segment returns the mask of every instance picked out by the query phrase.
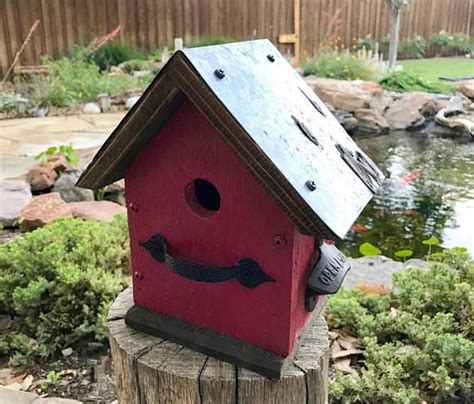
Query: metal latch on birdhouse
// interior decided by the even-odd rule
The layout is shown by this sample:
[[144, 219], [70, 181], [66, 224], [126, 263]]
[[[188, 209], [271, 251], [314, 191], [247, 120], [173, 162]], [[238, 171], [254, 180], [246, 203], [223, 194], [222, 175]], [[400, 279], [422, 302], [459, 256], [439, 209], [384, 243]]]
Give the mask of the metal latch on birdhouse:
[[347, 273], [351, 267], [350, 263], [344, 255], [333, 245], [323, 242], [320, 248], [320, 258], [313, 268], [308, 281], [308, 287], [306, 295], [306, 309], [310, 311], [314, 310], [317, 295], [324, 295], [335, 294], [339, 289]]

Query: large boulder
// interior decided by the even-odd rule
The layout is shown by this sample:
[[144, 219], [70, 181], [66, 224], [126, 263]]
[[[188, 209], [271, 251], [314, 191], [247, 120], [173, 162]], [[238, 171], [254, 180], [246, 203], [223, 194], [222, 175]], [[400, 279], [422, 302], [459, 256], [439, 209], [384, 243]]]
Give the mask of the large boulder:
[[125, 183], [123, 179], [115, 182], [105, 187], [103, 199], [109, 201], [117, 203], [120, 205], [124, 206], [126, 205], [125, 194]]
[[52, 167], [48, 165], [43, 165], [41, 166], [36, 166], [31, 168], [26, 175], [26, 181], [30, 184], [32, 192], [38, 192], [47, 190], [53, 187], [56, 179], [58, 175], [56, 171]]
[[354, 115], [358, 122], [358, 131], [377, 134], [387, 132], [389, 128], [389, 126], [385, 118], [377, 110], [361, 108], [356, 110]]
[[385, 285], [391, 288], [392, 286], [392, 276], [394, 273], [403, 271], [410, 267], [420, 268], [423, 269], [428, 267], [428, 262], [418, 259], [410, 259], [405, 262], [395, 261], [384, 256], [369, 256], [367, 257], [354, 258], [350, 259], [351, 264], [351, 268], [344, 280], [343, 286], [348, 287], [352, 287], [361, 284], [370, 284]]
[[464, 95], [470, 99], [474, 99], [474, 79], [470, 80], [469, 80], [461, 82], [458, 86], [459, 91]]
[[309, 86], [313, 89], [323, 102], [331, 104], [336, 109], [351, 112], [361, 108], [368, 108], [374, 94], [380, 91], [378, 87], [369, 86], [367, 83], [361, 82], [360, 83], [347, 81], [324, 78], [313, 76], [307, 76], [305, 79]]
[[72, 216], [72, 210], [60, 197], [59, 193], [50, 193], [42, 195], [35, 196], [30, 203], [21, 210], [20, 217], [20, 229], [23, 231], [30, 231], [50, 223], [57, 218]]
[[17, 223], [22, 209], [32, 201], [32, 195], [30, 186], [26, 181], [20, 180], [0, 180], [0, 223], [1, 227], [12, 227]]
[[74, 217], [85, 219], [101, 221], [111, 221], [115, 215], [120, 214], [126, 215], [127, 209], [121, 205], [108, 201], [84, 201], [82, 202], [73, 202], [68, 204]]
[[94, 199], [94, 194], [92, 190], [87, 189], [78, 187], [75, 185], [82, 173], [82, 171], [77, 169], [68, 169], [60, 176], [52, 190], [54, 192], [58, 192], [63, 200], [66, 202], [93, 201]]
[[435, 105], [432, 96], [426, 93], [414, 92], [403, 96], [398, 100], [393, 102], [385, 113], [384, 116], [390, 127], [390, 128], [400, 130], [411, 130], [423, 128], [428, 122], [428, 118], [433, 116], [435, 112]]
[[390, 106], [392, 104], [393, 100], [392, 96], [387, 92], [383, 91], [377, 91], [379, 92], [374, 92], [369, 104], [370, 109], [377, 111], [379, 114], [383, 114]]

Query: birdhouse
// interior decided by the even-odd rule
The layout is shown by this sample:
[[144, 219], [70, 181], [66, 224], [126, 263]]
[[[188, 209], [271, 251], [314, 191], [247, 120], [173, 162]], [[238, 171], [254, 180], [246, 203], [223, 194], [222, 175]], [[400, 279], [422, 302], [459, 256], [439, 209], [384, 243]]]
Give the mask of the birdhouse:
[[132, 266], [134, 305], [126, 315], [128, 325], [274, 378], [280, 378], [305, 332], [316, 318], [326, 296], [337, 291], [349, 266], [343, 255], [332, 245], [323, 240], [342, 238], [383, 181], [383, 175], [370, 159], [362, 152], [312, 90], [267, 39], [182, 50], [175, 53], [104, 144], [78, 182], [79, 186], [97, 189], [125, 177]]

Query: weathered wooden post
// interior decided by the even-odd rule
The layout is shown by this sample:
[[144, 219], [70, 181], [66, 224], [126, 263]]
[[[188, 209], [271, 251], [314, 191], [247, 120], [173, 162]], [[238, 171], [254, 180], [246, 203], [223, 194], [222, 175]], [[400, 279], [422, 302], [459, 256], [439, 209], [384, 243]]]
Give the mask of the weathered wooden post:
[[342, 238], [384, 178], [372, 161], [360, 150], [310, 88], [268, 41], [261, 40], [177, 51], [105, 143], [79, 181], [80, 186], [97, 188], [125, 177], [133, 277], [133, 300], [130, 290], [120, 296], [109, 314], [109, 332], [120, 400], [124, 403], [187, 402], [325, 402], [327, 398], [327, 327], [319, 312], [328, 294], [336, 293], [349, 267], [343, 255], [324, 239]]
[[108, 326], [117, 392], [119, 403], [247, 403], [311, 403], [318, 404], [327, 402], [328, 366], [328, 331], [324, 319], [319, 316], [310, 330], [284, 375], [280, 380], [273, 380], [253, 372], [151, 335], [139, 332], [127, 326], [124, 320], [126, 312], [133, 304], [131, 289], [127, 289], [118, 297], [109, 314]]

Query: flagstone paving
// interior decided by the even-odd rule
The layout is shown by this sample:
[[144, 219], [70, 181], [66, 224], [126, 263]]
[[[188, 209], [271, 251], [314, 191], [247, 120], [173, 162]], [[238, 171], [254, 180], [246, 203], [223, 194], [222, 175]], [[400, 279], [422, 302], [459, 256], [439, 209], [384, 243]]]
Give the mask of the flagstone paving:
[[56, 146], [72, 143], [75, 150], [94, 149], [100, 147], [125, 114], [124, 112], [118, 113], [108, 113], [93, 115], [76, 115], [55, 117], [0, 120], [0, 179], [13, 178], [24, 175], [35, 162], [34, 157], [51, 146]]

